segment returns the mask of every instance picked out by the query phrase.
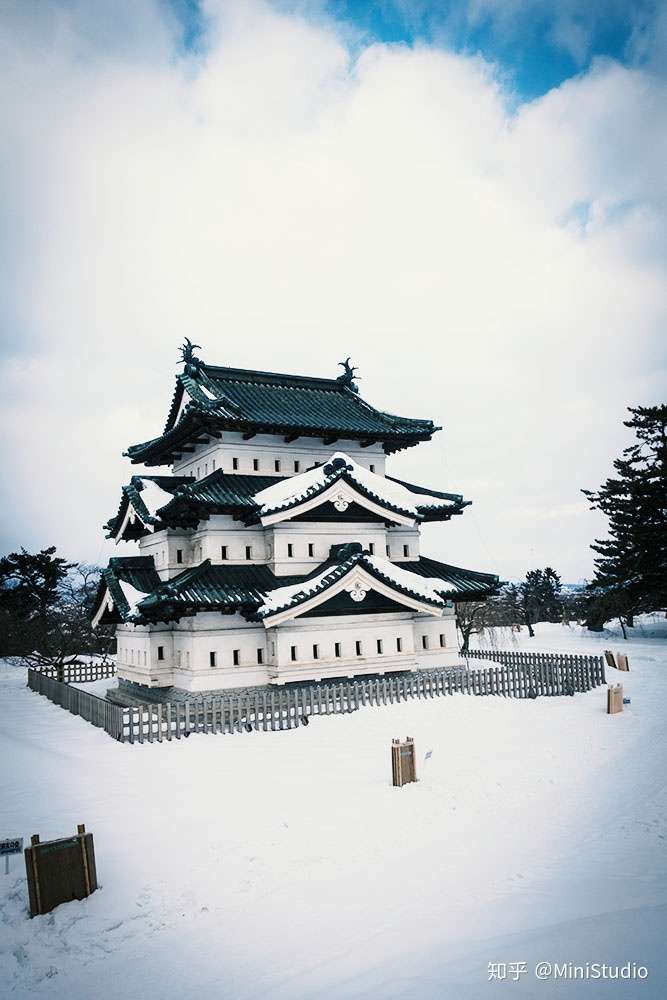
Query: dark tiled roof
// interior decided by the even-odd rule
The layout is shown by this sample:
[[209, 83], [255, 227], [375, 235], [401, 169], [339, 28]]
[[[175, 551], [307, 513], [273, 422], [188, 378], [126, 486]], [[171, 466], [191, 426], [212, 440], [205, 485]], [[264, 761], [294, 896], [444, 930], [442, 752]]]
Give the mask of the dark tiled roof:
[[142, 481], [147, 480], [154, 483], [166, 492], [174, 494], [181, 488], [192, 481], [190, 477], [180, 476], [133, 476], [129, 484], [122, 487], [122, 495], [118, 510], [115, 516], [109, 519], [103, 526], [107, 533], [107, 537], [115, 537], [117, 531], [120, 527], [127, 512], [128, 506], [131, 502], [134, 509], [145, 524], [159, 524], [160, 519], [151, 514], [146, 506], [142, 497]]
[[462, 507], [470, 505], [473, 501], [465, 501], [462, 495], [437, 491], [401, 480], [397, 478], [387, 475], [386, 478], [404, 487], [409, 491], [417, 495], [430, 495], [445, 500], [449, 500]]
[[[398, 592], [404, 592], [428, 604], [422, 594], [411, 591], [380, 571], [356, 548], [343, 547], [340, 556], [332, 558], [305, 575], [275, 576], [268, 566], [251, 564], [238, 566], [214, 565], [208, 560], [195, 567], [188, 569], [168, 582], [160, 583], [147, 598], [140, 602], [139, 611], [146, 620], [168, 621], [205, 610], [242, 611], [248, 619], [254, 619], [269, 593], [281, 587], [307, 583], [324, 572], [326, 576], [318, 587], [304, 596], [305, 600], [326, 589], [360, 563], [372, 575], [388, 584]], [[495, 575], [480, 573], [422, 558], [417, 561], [397, 563], [398, 567], [423, 577], [434, 577], [443, 580], [443, 589], [437, 593], [445, 599], [468, 600], [487, 597], [497, 589], [499, 579]]]
[[[134, 461], [150, 465], [167, 464], [196, 438], [211, 432], [226, 430], [318, 436], [382, 442], [387, 452], [392, 452], [430, 438], [438, 429], [431, 420], [405, 418], [375, 409], [340, 379], [324, 379], [212, 366], [201, 363], [197, 366], [188, 366], [183, 374], [179, 375], [170, 411], [163, 433], [160, 437], [129, 447], [126, 454]], [[177, 422], [177, 418], [185, 392], [189, 401]]]
[[254, 500], [254, 494], [284, 479], [284, 477], [227, 473], [222, 470], [217, 470], [206, 477], [195, 481], [188, 479], [184, 487], [177, 490], [173, 500], [159, 510], [162, 521], [171, 525], [195, 525], [201, 517], [217, 513], [228, 513], [239, 514], [255, 512], [258, 508]]
[[[290, 477], [236, 474], [217, 470], [199, 481], [188, 477], [146, 476], [134, 477], [128, 486], [123, 487], [123, 494], [118, 513], [104, 525], [109, 537], [114, 537], [122, 524], [130, 501], [144, 522], [160, 527], [195, 527], [202, 518], [215, 514], [239, 514], [248, 524], [259, 521], [259, 508], [254, 498], [257, 493]], [[427, 503], [416, 505], [422, 520], [446, 520], [454, 514], [459, 514], [470, 502], [457, 495], [438, 492], [402, 481], [385, 477], [403, 486], [416, 496], [429, 496], [451, 501], [457, 506], [447, 509], [433, 507]], [[313, 489], [309, 497], [325, 492], [338, 479], [342, 479], [361, 494], [384, 508], [402, 513], [409, 513], [365, 488], [342, 470], [329, 477], [324, 484]], [[172, 495], [173, 499], [157, 510], [157, 516], [151, 516], [143, 503], [138, 485], [143, 480], [150, 480]], [[304, 501], [300, 500], [285, 506], [286, 511]], [[136, 535], [145, 533], [137, 529]]]
[[408, 561], [397, 563], [400, 567], [421, 576], [441, 579], [445, 585], [440, 593], [444, 597], [461, 601], [463, 599], [471, 600], [478, 597], [483, 598], [488, 596], [494, 592], [500, 584], [499, 577], [493, 574], [484, 573], [450, 565], [422, 556], [418, 561]]
[[137, 590], [148, 595], [160, 586], [161, 581], [151, 556], [128, 556], [111, 558], [107, 567], [102, 571], [102, 575], [93, 607], [91, 617], [94, 618], [102, 602], [106, 597], [107, 589], [114, 603], [114, 612], [105, 614], [101, 624], [126, 621], [131, 610], [120, 585], [121, 580]]
[[301, 577], [276, 578], [267, 565], [250, 565], [234, 566], [214, 565], [207, 560], [199, 565], [185, 571], [171, 580], [162, 584], [146, 599], [141, 604], [141, 611], [148, 619], [163, 620], [182, 616], [190, 611], [207, 610], [237, 610], [241, 608], [256, 608], [262, 603], [267, 592], [282, 584], [276, 581], [294, 582]]

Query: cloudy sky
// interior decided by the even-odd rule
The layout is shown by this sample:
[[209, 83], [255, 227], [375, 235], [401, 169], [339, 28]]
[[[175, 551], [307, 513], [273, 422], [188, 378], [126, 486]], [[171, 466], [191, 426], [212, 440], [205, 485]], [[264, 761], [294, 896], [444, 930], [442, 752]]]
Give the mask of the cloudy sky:
[[348, 353], [360, 368], [362, 394], [372, 403], [405, 415], [432, 418], [445, 427], [434, 441], [393, 458], [393, 473], [434, 487], [462, 492], [475, 502], [461, 519], [426, 531], [430, 555], [511, 578], [550, 563], [570, 582], [591, 575], [589, 543], [604, 525], [578, 491], [601, 483], [628, 438], [621, 424], [626, 406], [664, 399], [664, 365], [667, 161], [667, 6], [638, 0], [452, 0], [385, 0], [381, 2], [275, 0], [4, 0], [0, 7], [2, 269], [0, 279], [3, 343], [1, 423], [5, 449], [1, 551], [55, 544], [68, 558], [104, 562], [111, 552], [100, 526], [116, 509], [120, 486], [136, 471], [120, 454], [128, 445], [159, 434], [171, 396], [180, 341], [189, 335], [210, 363], [330, 376]]

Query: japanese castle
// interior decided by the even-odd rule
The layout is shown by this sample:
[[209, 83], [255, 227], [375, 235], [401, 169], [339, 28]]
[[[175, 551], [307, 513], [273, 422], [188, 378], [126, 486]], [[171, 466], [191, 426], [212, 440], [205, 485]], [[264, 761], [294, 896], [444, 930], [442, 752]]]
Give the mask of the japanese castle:
[[118, 513], [105, 525], [108, 538], [137, 542], [138, 555], [111, 558], [103, 574], [94, 609], [94, 624], [116, 624], [118, 676], [121, 684], [199, 692], [437, 668], [458, 663], [454, 602], [485, 599], [498, 587], [498, 577], [437, 562], [420, 551], [420, 527], [423, 522], [448, 521], [470, 504], [461, 496], [402, 481], [387, 474], [388, 455], [429, 440], [438, 429], [430, 420], [402, 417], [378, 410], [361, 398], [348, 358], [338, 378], [314, 378], [208, 365], [194, 354], [197, 347], [187, 340], [171, 406], [162, 435], [127, 449], [131, 463], [150, 468], [123, 485]]

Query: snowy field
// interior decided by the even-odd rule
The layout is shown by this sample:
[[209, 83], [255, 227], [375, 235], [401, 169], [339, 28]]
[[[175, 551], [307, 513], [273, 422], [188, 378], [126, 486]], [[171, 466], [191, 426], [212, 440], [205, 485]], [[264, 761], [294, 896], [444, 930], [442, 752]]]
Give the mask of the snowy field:
[[[657, 999], [667, 996], [667, 622], [642, 621], [627, 644], [611, 632], [596, 638], [576, 627], [539, 625], [537, 637], [497, 635], [498, 644], [544, 651], [598, 652], [621, 648], [630, 655], [631, 673], [608, 672], [633, 700], [620, 717], [605, 715], [605, 688], [567, 698], [520, 701], [459, 695], [322, 718], [291, 732], [194, 737], [169, 744], [124, 746], [28, 690], [20, 670], [1, 666], [2, 836], [40, 834], [43, 839], [73, 834], [79, 821], [94, 833], [100, 891], [85, 901], [66, 904], [49, 915], [29, 920], [23, 859], [12, 858], [10, 876], [0, 873], [0, 965], [3, 996], [93, 1000], [221, 998], [423, 1000], [475, 1000], [488, 997]], [[537, 961], [646, 965], [649, 975], [644, 981], [537, 981], [532, 970]], [[417, 740], [420, 782], [399, 790], [390, 787], [390, 740], [408, 734]], [[488, 962], [527, 962], [519, 982], [488, 982]]]

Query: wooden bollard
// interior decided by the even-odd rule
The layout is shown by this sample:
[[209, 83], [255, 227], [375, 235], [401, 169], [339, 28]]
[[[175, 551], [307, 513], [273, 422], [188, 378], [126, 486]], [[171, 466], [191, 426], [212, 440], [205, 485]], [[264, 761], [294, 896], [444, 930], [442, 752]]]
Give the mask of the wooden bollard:
[[616, 668], [616, 663], [613, 651], [608, 650], [604, 650], [604, 655], [607, 665], [613, 668]]
[[629, 672], [629, 664], [627, 655], [620, 652], [616, 654], [617, 658], [618, 668], [619, 670]]
[[392, 740], [392, 772], [393, 786], [399, 787], [405, 784], [417, 781], [416, 770], [415, 745], [413, 738], [407, 737], [404, 743], [397, 739]]
[[614, 685], [609, 685], [607, 691], [607, 714], [615, 714], [623, 712], [623, 688], [622, 684], [618, 684]]

